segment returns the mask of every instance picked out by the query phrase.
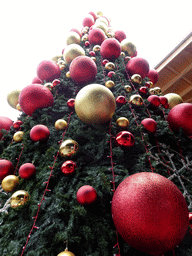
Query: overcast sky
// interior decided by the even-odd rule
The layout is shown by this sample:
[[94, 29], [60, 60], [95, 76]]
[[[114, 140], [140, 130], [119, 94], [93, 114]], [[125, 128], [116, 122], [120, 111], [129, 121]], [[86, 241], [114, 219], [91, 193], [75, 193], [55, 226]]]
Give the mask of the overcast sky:
[[17, 89], [21, 89], [30, 84], [32, 80], [36, 75], [36, 69], [39, 63], [43, 60], [50, 60], [54, 55], [59, 55], [66, 44], [66, 39], [68, 32], [71, 28], [82, 29], [82, 21], [89, 11], [102, 11], [104, 15], [111, 19], [111, 24], [114, 29], [120, 29], [125, 32], [129, 41], [136, 45], [139, 56], [145, 58], [149, 62], [151, 69], [157, 64], [183, 39], [191, 32], [191, 28], [192, 20], [191, 16], [192, 0], [184, 0], [180, 1], [166, 0], [157, 1], [153, 0], [115, 1], [89, 1], [33, 0], [11, 0], [7, 1], [1, 1], [0, 8], [0, 31], [1, 35], [0, 52], [0, 81], [1, 85], [0, 102], [0, 116], [5, 116], [10, 118], [15, 122], [20, 112], [10, 107], [7, 102], [7, 94], [12, 91]]

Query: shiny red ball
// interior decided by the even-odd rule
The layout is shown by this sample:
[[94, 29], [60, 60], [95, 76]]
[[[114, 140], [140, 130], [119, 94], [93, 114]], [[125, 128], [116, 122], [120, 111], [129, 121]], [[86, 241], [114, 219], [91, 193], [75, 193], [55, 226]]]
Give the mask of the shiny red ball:
[[148, 87], [144, 86], [141, 86], [138, 91], [139, 91], [139, 94], [146, 95], [148, 92]]
[[77, 166], [75, 162], [71, 160], [67, 160], [69, 161], [66, 161], [62, 164], [61, 169], [62, 173], [66, 176], [69, 176], [75, 173], [75, 168], [76, 170]]
[[146, 131], [152, 134], [155, 134], [157, 129], [157, 124], [155, 120], [151, 118], [146, 118], [142, 120], [141, 123], [144, 127]]
[[126, 69], [130, 76], [132, 76], [134, 74], [139, 74], [142, 78], [143, 79], [148, 75], [149, 69], [149, 65], [148, 61], [140, 57], [135, 57], [131, 58], [128, 62], [126, 66]]
[[40, 141], [46, 141], [49, 137], [50, 136], [50, 132], [48, 128], [47, 127], [47, 126], [39, 124], [37, 125], [35, 125], [30, 131], [30, 136], [31, 140], [35, 142]]
[[[2, 116], [0, 116], [0, 130], [5, 129], [3, 130], [9, 131], [12, 125], [13, 125], [13, 121], [9, 118]], [[0, 132], [0, 140], [2, 138], [3, 134], [4, 133]]]
[[52, 83], [53, 88], [54, 87], [60, 84], [62, 82], [58, 79], [54, 79]]
[[115, 38], [120, 42], [125, 39], [126, 39], [126, 35], [125, 32], [124, 32], [121, 30], [116, 30], [115, 33]]
[[115, 143], [116, 145], [121, 147], [124, 148], [128, 148], [132, 147], [135, 143], [135, 139], [132, 133], [127, 131], [122, 131], [118, 133], [115, 137]]
[[88, 205], [92, 204], [96, 201], [97, 197], [97, 193], [95, 189], [91, 186], [89, 185], [85, 185], [81, 187], [80, 187], [77, 192], [76, 197], [79, 204], [84, 205]]
[[16, 130], [19, 130], [21, 126], [23, 123], [21, 120], [17, 120], [19, 121], [15, 121], [13, 124], [13, 128]]
[[21, 166], [19, 169], [19, 175], [22, 179], [26, 180], [31, 178], [32, 177], [36, 174], [36, 167], [31, 163], [26, 163], [22, 165]]
[[128, 244], [140, 251], [153, 255], [161, 255], [175, 248], [183, 239], [188, 229], [189, 221], [189, 216], [188, 207], [184, 197], [175, 184], [166, 178], [158, 174], [149, 172], [142, 172], [140, 173], [134, 174], [122, 181], [115, 191], [112, 201], [112, 217], [117, 230], [117, 231]]
[[75, 99], [71, 99], [73, 98], [69, 99], [67, 102], [67, 106], [71, 109], [74, 109], [75, 103]]
[[147, 76], [153, 84], [157, 83], [158, 79], [159, 79], [159, 75], [157, 71], [154, 69], [150, 69], [147, 75]]
[[107, 76], [111, 78], [116, 74], [114, 71], [109, 71], [111, 72], [108, 72]]
[[153, 107], [158, 107], [161, 103], [159, 97], [156, 95], [150, 95], [147, 99]]
[[93, 29], [89, 32], [89, 34], [88, 39], [90, 43], [90, 44], [97, 45], [101, 45], [102, 43], [105, 39], [105, 34], [103, 30], [99, 28], [95, 28]]
[[124, 97], [126, 96], [118, 96], [116, 99], [116, 103], [119, 105], [125, 105], [127, 102], [126, 98]]
[[118, 40], [114, 38], [107, 38], [109, 39], [105, 39], [101, 45], [100, 52], [103, 59], [108, 59], [106, 60], [112, 61], [116, 59], [120, 56], [121, 50], [121, 46]]
[[0, 180], [3, 180], [6, 176], [11, 175], [13, 174], [15, 169], [11, 161], [5, 159], [1, 159], [0, 162]]
[[55, 62], [51, 60], [44, 60], [38, 65], [37, 70], [37, 75], [41, 81], [47, 80], [45, 81], [48, 82], [49, 82], [60, 77], [61, 71], [58, 64]]

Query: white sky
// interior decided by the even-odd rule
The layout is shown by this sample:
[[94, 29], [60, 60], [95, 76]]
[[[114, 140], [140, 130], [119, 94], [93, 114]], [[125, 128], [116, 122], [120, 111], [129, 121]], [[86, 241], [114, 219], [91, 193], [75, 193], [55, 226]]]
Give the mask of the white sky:
[[20, 112], [9, 106], [7, 102], [7, 94], [12, 91], [17, 89], [21, 89], [30, 84], [32, 80], [36, 75], [36, 69], [39, 63], [43, 60], [50, 60], [53, 56], [61, 54], [62, 49], [64, 48], [68, 31], [72, 28], [82, 29], [82, 21], [89, 11], [102, 11], [104, 15], [111, 19], [111, 24], [114, 29], [120, 29], [125, 32], [129, 41], [136, 45], [139, 56], [145, 58], [149, 62], [151, 69], [159, 62], [183, 39], [191, 32], [192, 16], [191, 12], [192, 8], [192, 0], [186, 0], [179, 1], [169, 0], [154, 1], [156, 0], [112, 1], [99, 0], [93, 1], [86, 1], [82, 0], [76, 1], [55, 0], [51, 1], [45, 0], [9, 0], [5, 1], [1, 0], [0, 7], [0, 81], [1, 85], [0, 102], [0, 116], [7, 116], [15, 122]]

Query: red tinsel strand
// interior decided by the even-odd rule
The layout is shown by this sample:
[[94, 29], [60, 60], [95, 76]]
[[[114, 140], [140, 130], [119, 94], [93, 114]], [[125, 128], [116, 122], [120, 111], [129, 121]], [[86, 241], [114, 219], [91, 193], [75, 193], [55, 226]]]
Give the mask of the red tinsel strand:
[[17, 171], [20, 160], [25, 146], [22, 142], [22, 147], [18, 160], [17, 158], [17, 163], [14, 173], [15, 176], [16, 171]]

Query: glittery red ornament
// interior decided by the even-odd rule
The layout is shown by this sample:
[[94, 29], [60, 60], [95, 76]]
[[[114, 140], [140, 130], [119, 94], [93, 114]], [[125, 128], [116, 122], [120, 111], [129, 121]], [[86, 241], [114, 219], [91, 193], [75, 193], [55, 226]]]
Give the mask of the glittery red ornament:
[[101, 45], [102, 43], [105, 39], [105, 34], [103, 30], [99, 28], [95, 28], [93, 29], [89, 32], [89, 34], [88, 39], [90, 43], [90, 44], [97, 45]]
[[159, 97], [156, 95], [150, 95], [147, 99], [153, 107], [158, 107], [160, 104], [161, 103]]
[[119, 105], [125, 105], [127, 102], [126, 98], [124, 97], [126, 96], [118, 96], [116, 99], [116, 103]]
[[45, 108], [53, 105], [54, 102], [52, 92], [51, 94], [50, 90], [42, 85], [36, 84], [32, 84], [27, 86], [20, 92], [19, 99], [19, 103], [21, 108], [25, 114], [32, 116], [33, 112], [39, 109]]
[[120, 183], [115, 192], [112, 201], [112, 215], [117, 231], [127, 243], [138, 250], [152, 255], [156, 255], [160, 256], [176, 247], [183, 239], [188, 229], [189, 219], [189, 214], [187, 204], [182, 194], [175, 184], [166, 178], [158, 174], [149, 172], [141, 172], [130, 176]]
[[144, 86], [141, 86], [138, 91], [139, 91], [139, 94], [142, 95], [146, 95], [148, 92], [148, 87]]
[[84, 45], [86, 46], [84, 47], [89, 47], [90, 46], [90, 42], [89, 41], [85, 41]]
[[11, 161], [5, 159], [1, 159], [0, 162], [0, 180], [3, 180], [6, 176], [11, 175], [13, 174], [15, 169]]
[[36, 173], [36, 167], [31, 163], [26, 163], [22, 165], [21, 166], [19, 169], [19, 175], [22, 179], [27, 180], [34, 176]]
[[154, 69], [150, 69], [147, 75], [147, 76], [153, 84], [157, 83], [158, 79], [159, 79], [159, 75], [157, 71]]
[[[4, 129], [5, 130], [9, 131], [12, 125], [13, 125], [13, 121], [10, 119], [6, 117], [2, 116], [0, 116], [0, 130]], [[0, 140], [2, 138], [3, 134], [4, 133], [0, 132]]]
[[70, 160], [66, 161], [62, 164], [61, 169], [62, 173], [66, 176], [72, 176], [70, 175], [74, 174], [75, 170], [77, 167], [76, 163], [74, 162], [75, 161]]
[[116, 145], [121, 147], [124, 148], [129, 148], [133, 146], [135, 142], [135, 139], [132, 133], [127, 131], [122, 131], [118, 133], [115, 137], [115, 143]]
[[77, 83], [80, 84], [85, 84], [90, 82], [94, 80], [97, 73], [97, 67], [94, 61], [90, 58], [86, 56], [78, 56], [71, 62], [69, 70], [71, 78]]
[[155, 134], [157, 129], [157, 124], [155, 120], [151, 118], [146, 118], [142, 120], [141, 123], [144, 127], [146, 131], [152, 134]]
[[109, 71], [111, 72], [108, 72], [107, 76], [111, 78], [116, 74], [114, 71]]
[[121, 52], [121, 46], [119, 42], [119, 41], [114, 38], [107, 38], [109, 39], [105, 39], [101, 45], [100, 52], [101, 55], [103, 59], [109, 59], [107, 60], [112, 61], [119, 57]]
[[71, 110], [74, 109], [75, 103], [75, 99], [71, 99], [73, 98], [69, 99], [67, 102], [67, 105]]
[[34, 79], [33, 77], [32, 84], [42, 84], [43, 83], [39, 78], [37, 75]]
[[164, 96], [159, 96], [160, 102], [163, 106], [167, 106], [168, 104], [168, 99]]
[[15, 121], [13, 124], [13, 128], [16, 130], [19, 130], [21, 126], [23, 123], [21, 120], [17, 120], [19, 121]]
[[125, 32], [124, 32], [121, 30], [116, 30], [115, 33], [115, 38], [120, 42], [126, 38], [126, 36]]
[[90, 51], [89, 53], [92, 57], [96, 57], [94, 56], [96, 55], [94, 51]]
[[148, 61], [140, 57], [135, 57], [131, 58], [128, 62], [126, 66], [126, 69], [130, 76], [132, 76], [134, 74], [139, 74], [142, 78], [143, 80], [146, 77], [149, 71], [149, 65]]
[[84, 205], [88, 205], [92, 204], [96, 201], [97, 197], [97, 193], [95, 189], [91, 186], [89, 185], [85, 185], [81, 187], [80, 187], [77, 192], [76, 197], [79, 204]]
[[35, 125], [30, 131], [30, 136], [31, 140], [35, 141], [33, 142], [41, 141], [45, 141], [49, 138], [50, 132], [48, 128], [47, 127], [47, 126], [39, 124], [37, 125]]
[[61, 71], [58, 64], [54, 61], [50, 60], [44, 60], [38, 65], [37, 70], [37, 75], [41, 81], [47, 80], [45, 81], [47, 82], [52, 81], [60, 77]]
[[92, 15], [90, 14], [89, 14], [84, 18], [82, 23], [83, 27], [92, 27], [90, 26], [94, 25], [94, 19]]

